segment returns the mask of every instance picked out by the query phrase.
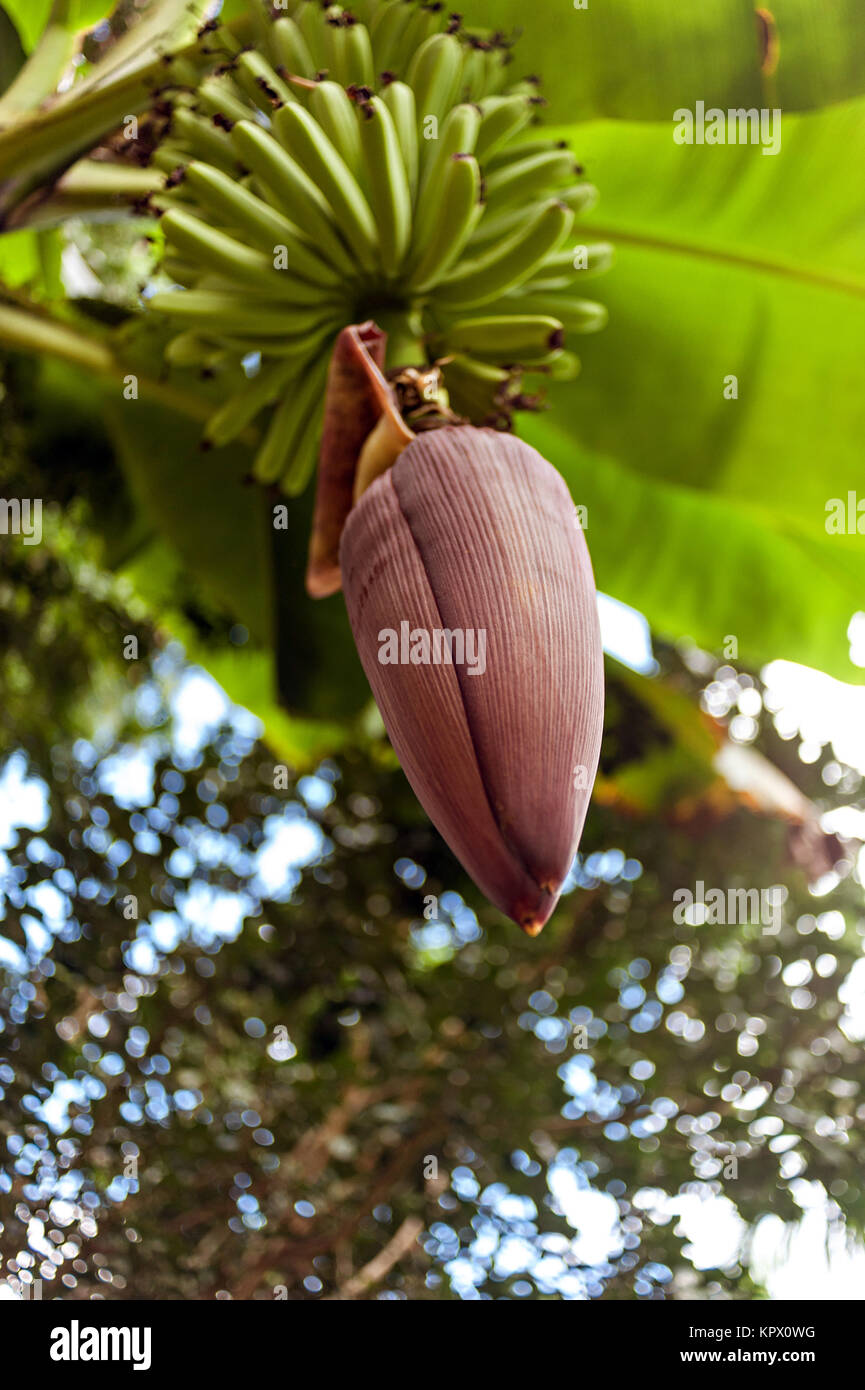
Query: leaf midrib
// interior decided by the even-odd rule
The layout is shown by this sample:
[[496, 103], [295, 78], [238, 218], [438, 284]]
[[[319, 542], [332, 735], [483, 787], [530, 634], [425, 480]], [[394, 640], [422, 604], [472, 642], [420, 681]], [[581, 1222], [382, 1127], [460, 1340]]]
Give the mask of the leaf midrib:
[[668, 254], [686, 256], [740, 269], [749, 270], [826, 289], [865, 299], [865, 279], [827, 272], [766, 257], [719, 249], [665, 237], [624, 231], [616, 227], [596, 223], [587, 219], [584, 225], [593, 235], [616, 244], [627, 245]]

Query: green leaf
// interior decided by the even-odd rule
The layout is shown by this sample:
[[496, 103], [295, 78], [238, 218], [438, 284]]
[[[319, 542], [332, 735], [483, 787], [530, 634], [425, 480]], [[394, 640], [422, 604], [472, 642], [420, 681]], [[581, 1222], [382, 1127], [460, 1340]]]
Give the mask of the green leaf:
[[29, 53], [34, 48], [45, 28], [52, 6], [52, 0], [4, 0], [3, 8], [12, 20], [20, 37], [25, 53]]
[[782, 107], [786, 111], [815, 109], [865, 92], [865, 66], [860, 59], [865, 43], [865, 10], [859, 0], [838, 0], [829, 7], [824, 0], [775, 0], [760, 13], [772, 19], [759, 21], [753, 0], [706, 0], [689, 4], [676, 0], [591, 0], [581, 9], [569, 0], [548, 0], [535, 7], [527, 23], [524, 0], [495, 0], [494, 6], [480, 3], [468, 8], [467, 22], [487, 22], [507, 31], [522, 31], [514, 56], [518, 74], [534, 71], [543, 76], [543, 90], [555, 120], [572, 120], [598, 116], [671, 122], [674, 111], [703, 99], [707, 107]]
[[[240, 445], [202, 453], [199, 426], [145, 400], [124, 400], [118, 387], [106, 401], [106, 418], [117, 448], [119, 460], [141, 514], [179, 557], [184, 577], [194, 576], [194, 585], [214, 611], [246, 626], [261, 657], [254, 665], [247, 651], [242, 653], [243, 701], [263, 718], [272, 718], [278, 702], [289, 709], [330, 721], [356, 714], [370, 695], [353, 643], [341, 595], [321, 602], [307, 598], [303, 585], [311, 510], [311, 491], [302, 499], [273, 499], [249, 480], [252, 454]], [[286, 502], [287, 529], [274, 528], [273, 506]], [[224, 677], [232, 676], [232, 695], [236, 699], [241, 669], [236, 665]], [[218, 648], [226, 647], [224, 634], [219, 634]]]
[[12, 288], [17, 288], [33, 280], [38, 276], [40, 269], [39, 245], [36, 233], [26, 229], [8, 233], [0, 237], [0, 283]]
[[[761, 639], [756, 627], [747, 649], [757, 660], [794, 655], [851, 680], [862, 675], [847, 661], [846, 624], [865, 594], [865, 547], [860, 536], [826, 535], [827, 503], [852, 491], [865, 497], [865, 375], [861, 346], [865, 339], [865, 189], [848, 174], [865, 159], [865, 103], [857, 102], [815, 115], [785, 119], [781, 154], [766, 158], [757, 147], [675, 146], [666, 127], [598, 123], [569, 131], [602, 195], [598, 209], [578, 223], [582, 233], [614, 242], [617, 262], [610, 274], [591, 283], [591, 293], [610, 307], [609, 327], [583, 344], [583, 373], [576, 382], [551, 387], [555, 424], [594, 456], [615, 462], [624, 487], [632, 474], [647, 489], [643, 501], [665, 583], [650, 575], [641, 599], [628, 546], [609, 556], [602, 586], [641, 608], [660, 631], [713, 639], [754, 626], [755, 597], [749, 577], [756, 563], [773, 598]], [[780, 583], [772, 583], [765, 557], [777, 548]], [[718, 601], [698, 622], [701, 595], [713, 593]], [[756, 550], [765, 537], [763, 553], [746, 565], [746, 536]], [[689, 544], [686, 514], [700, 530], [700, 545]], [[678, 564], [673, 536], [679, 537], [688, 560]], [[815, 630], [820, 603], [826, 604], [822, 634]], [[728, 588], [723, 604], [717, 591], [722, 571]], [[647, 542], [633, 536], [645, 564]], [[814, 595], [802, 593], [806, 575]]]
[[849, 662], [846, 632], [851, 615], [862, 602], [864, 564], [848, 567], [846, 553], [824, 534], [822, 544], [808, 542], [778, 518], [742, 503], [733, 503], [703, 491], [638, 475], [608, 456], [578, 450], [572, 436], [549, 416], [540, 416], [520, 432], [565, 476], [575, 502], [588, 508], [587, 539], [598, 588], [641, 610], [658, 633], [672, 639], [689, 637], [708, 650], [721, 651], [732, 636], [738, 642], [738, 660], [755, 667], [776, 656], [819, 667], [846, 681], [862, 679], [864, 674]]

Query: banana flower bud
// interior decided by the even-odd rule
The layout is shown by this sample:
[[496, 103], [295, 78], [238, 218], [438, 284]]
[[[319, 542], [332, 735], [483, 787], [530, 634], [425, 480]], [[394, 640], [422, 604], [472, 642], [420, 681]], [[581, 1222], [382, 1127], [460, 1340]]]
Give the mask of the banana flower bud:
[[[402, 440], [391, 422], [390, 463], [340, 516], [339, 573], [357, 649], [392, 743], [415, 793], [442, 836], [487, 897], [532, 936], [539, 932], [553, 910], [577, 849], [599, 756], [603, 713], [603, 665], [593, 577], [586, 543], [563, 478], [540, 454], [512, 435], [468, 425], [443, 425]], [[355, 363], [355, 386], [366, 379], [365, 401], [380, 401], [379, 422], [390, 414], [386, 382], [367, 347], [377, 348], [372, 325], [340, 334], [330, 380], [346, 386], [346, 354]], [[328, 394], [324, 428], [360, 417]], [[339, 473], [324, 451], [318, 501]]]

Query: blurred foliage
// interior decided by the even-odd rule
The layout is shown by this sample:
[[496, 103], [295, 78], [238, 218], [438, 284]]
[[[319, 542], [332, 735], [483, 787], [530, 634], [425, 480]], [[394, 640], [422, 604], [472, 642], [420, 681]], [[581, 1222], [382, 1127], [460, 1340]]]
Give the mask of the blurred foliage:
[[[171, 724], [172, 701], [186, 668], [142, 625], [139, 662], [121, 656], [129, 615], [108, 596], [76, 617], [65, 596], [77, 585], [60, 541], [39, 548], [44, 582], [33, 586], [34, 549], [4, 550], [9, 594], [28, 590], [28, 606], [4, 602], [5, 639], [40, 676], [42, 708], [11, 704], [2, 743], [8, 769], [43, 781], [49, 813], [12, 833], [3, 869], [6, 916], [0, 1045], [2, 1257], [6, 1277], [40, 1278], [66, 1298], [352, 1298], [753, 1296], [747, 1241], [766, 1213], [795, 1223], [811, 1183], [823, 1184], [835, 1222], [863, 1228], [861, 1055], [856, 1022], [837, 995], [860, 957], [865, 923], [858, 881], [836, 876], [816, 904], [792, 858], [789, 826], [708, 796], [663, 815], [641, 815], [595, 800], [571, 889], [539, 941], [527, 940], [483, 901], [430, 828], [387, 749], [374, 739], [298, 779], [257, 740], [255, 722], [238, 710], [195, 746]], [[611, 670], [602, 778], [610, 788], [642, 761], [720, 727], [695, 711], [701, 680], [670, 651], [652, 683]], [[672, 893], [699, 880], [721, 888], [788, 886], [783, 926], [675, 924]], [[694, 1270], [676, 1197], [729, 1200], [743, 1221], [740, 1249], [720, 1269]], [[44, 707], [114, 677], [124, 720], [86, 741], [60, 738]], [[830, 790], [818, 764], [799, 770], [820, 805], [857, 804], [862, 779], [850, 772]], [[610, 1237], [601, 1253], [581, 1240], [579, 1193], [609, 1204]], [[93, 636], [76, 667], [52, 637], [59, 619]], [[758, 743], [780, 763], [796, 763], [765, 715]], [[728, 669], [721, 675], [730, 700], [755, 682]]]
[[[592, 555], [600, 587], [639, 607], [660, 631], [690, 635], [714, 651], [733, 633], [744, 658], [759, 664], [770, 649], [852, 681], [862, 678], [849, 659], [845, 630], [865, 588], [863, 536], [826, 534], [826, 503], [865, 490], [860, 441], [865, 424], [865, 400], [859, 344], [865, 335], [865, 258], [855, 228], [862, 222], [862, 188], [852, 186], [837, 152], [865, 146], [865, 103], [857, 102], [804, 117], [783, 116], [781, 150], [765, 159], [754, 146], [692, 147], [674, 145], [669, 127], [600, 122], [566, 130], [602, 197], [586, 218], [586, 235], [607, 238], [617, 246], [617, 266], [591, 288], [610, 308], [609, 326], [592, 341], [584, 372], [576, 383], [552, 386], [550, 415], [528, 422], [523, 433], [565, 473], [575, 499], [589, 508]], [[802, 198], [802, 190], [819, 169], [820, 199]]]
[[519, 62], [544, 74], [552, 115], [560, 121], [598, 117], [669, 122], [675, 109], [694, 106], [697, 99], [722, 108], [778, 106], [789, 112], [815, 109], [860, 95], [865, 91], [865, 72], [857, 57], [865, 37], [865, 14], [857, 0], [840, 0], [828, 7], [822, 0], [773, 0], [770, 6], [756, 7], [751, 0], [700, 0], [699, 4], [670, 0], [567, 1], [555, 7], [558, 21], [530, 22], [521, 0], [475, 0], [471, 12], [493, 26], [520, 31]]
[[[5, 916], [0, 937], [0, 1277], [41, 1278], [62, 1298], [637, 1298], [762, 1296], [748, 1261], [753, 1234], [768, 1213], [792, 1225], [818, 1193], [832, 1229], [865, 1230], [861, 878], [817, 824], [823, 809], [863, 806], [861, 777], [824, 754], [805, 766], [764, 709], [751, 742], [814, 803], [803, 825], [732, 791], [717, 770], [727, 719], [760, 682], [693, 649], [660, 648], [661, 673], [649, 680], [610, 664], [602, 766], [572, 885], [540, 940], [530, 942], [482, 901], [418, 809], [371, 708], [339, 596], [315, 606], [301, 594], [310, 498], [291, 506], [287, 530], [272, 529], [269, 497], [247, 487], [248, 450], [199, 451], [198, 424], [221, 383], [189, 369], [162, 370], [159, 331], [141, 313], [140, 289], [153, 281], [152, 222], [70, 225], [0, 237], [3, 297], [29, 298], [112, 343], [143, 384], [138, 401], [66, 362], [9, 355], [0, 361], [0, 494], [44, 499], [44, 542], [30, 548], [0, 535], [0, 809], [12, 806], [0, 871]], [[863, 591], [861, 541], [824, 535], [824, 500], [861, 484], [861, 183], [848, 176], [864, 131], [860, 101], [787, 121], [777, 159], [752, 148], [685, 150], [671, 142], [671, 110], [693, 100], [806, 108], [856, 95], [857, 8], [787, 0], [772, 7], [784, 46], [772, 89], [751, 7], [608, 2], [525, 26], [524, 63], [545, 72], [552, 117], [617, 116], [569, 130], [604, 198], [586, 226], [618, 243], [618, 267], [595, 287], [611, 308], [611, 326], [587, 346], [582, 379], [553, 389], [554, 410], [525, 431], [560, 468], [589, 515], [587, 537], [602, 587], [645, 611], [657, 632], [716, 650], [734, 634], [746, 663], [797, 655], [854, 679], [843, 630]], [[782, 928], [674, 921], [674, 892], [698, 882], [726, 890], [787, 887]], [[718, 1268], [694, 1268], [687, 1206], [729, 1202], [742, 1221], [738, 1246]], [[196, 678], [191, 662], [206, 667], [239, 706], [198, 745], [179, 712]], [[4, 3], [30, 48], [47, 3]], [[524, 6], [476, 1], [471, 18], [522, 25]], [[109, 8], [86, 1], [72, 21], [92, 24]], [[144, 18], [177, 12], [180, 0], [153, 1]], [[727, 373], [739, 375], [740, 399], [722, 398]]]

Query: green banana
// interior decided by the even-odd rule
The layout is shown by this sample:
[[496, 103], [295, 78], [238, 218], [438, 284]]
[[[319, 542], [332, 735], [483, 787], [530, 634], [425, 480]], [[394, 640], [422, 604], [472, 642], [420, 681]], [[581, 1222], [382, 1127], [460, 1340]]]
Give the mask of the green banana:
[[487, 54], [479, 47], [470, 45], [464, 53], [461, 98], [466, 101], [479, 102], [486, 96], [489, 75], [488, 70]]
[[412, 219], [411, 193], [395, 124], [387, 106], [380, 98], [374, 97], [359, 109], [360, 137], [370, 190], [370, 202], [378, 233], [381, 261], [386, 274], [394, 278], [404, 262], [411, 241]]
[[580, 182], [558, 191], [558, 198], [577, 213], [582, 213], [591, 209], [598, 200], [598, 191], [595, 186], [587, 182]]
[[375, 79], [373, 52], [368, 31], [364, 25], [356, 22], [354, 15], [344, 12], [326, 24], [327, 70], [330, 77], [344, 87], [357, 85], [373, 87]]
[[506, 403], [509, 396], [518, 390], [519, 374], [511, 370], [486, 363], [462, 354], [456, 354], [446, 364], [444, 370], [445, 383], [451, 405], [456, 412], [474, 421], [482, 422], [506, 413]]
[[235, 61], [232, 70], [237, 84], [260, 110], [269, 115], [277, 105], [295, 101], [295, 95], [267, 61], [259, 54], [251, 49], [240, 54]]
[[162, 264], [165, 273], [171, 280], [185, 288], [190, 288], [196, 284], [199, 274], [197, 266], [190, 262], [178, 256], [172, 255], [168, 248]]
[[327, 53], [325, 29], [326, 22], [322, 8], [315, 0], [305, 0], [295, 12], [293, 17], [304, 39], [312, 60], [312, 71], [307, 71], [307, 75], [327, 69]]
[[458, 38], [449, 34], [434, 34], [417, 49], [409, 65], [405, 80], [414, 90], [420, 130], [427, 117], [433, 116], [440, 121], [451, 108], [459, 93], [463, 67], [463, 50]]
[[[295, 235], [282, 245], [286, 245], [286, 258], [292, 272], [307, 283], [305, 292], [293, 278], [281, 283], [281, 273], [275, 264], [274, 256], [252, 248], [179, 208], [173, 208], [164, 214], [161, 224], [168, 242], [195, 263], [230, 281], [237, 281], [279, 298], [305, 304], [310, 301], [309, 286], [316, 288], [321, 299], [322, 292], [338, 284], [340, 279], [333, 270], [320, 261], [312, 250]], [[241, 198], [243, 190], [236, 189]]]
[[457, 321], [448, 326], [446, 343], [447, 349], [485, 359], [524, 364], [543, 361], [562, 347], [563, 325], [559, 320], [551, 316], [513, 314], [482, 317]]
[[608, 314], [604, 305], [563, 293], [547, 294], [529, 294], [512, 295], [513, 311], [529, 314], [552, 315], [559, 319], [567, 332], [591, 333], [598, 331], [606, 325]]
[[380, 9], [384, 0], [352, 0], [351, 7], [351, 12], [363, 25], [369, 29], [374, 17]]
[[614, 260], [614, 249], [611, 243], [599, 242], [574, 247], [558, 252], [541, 266], [540, 277], [532, 279], [526, 286], [527, 292], [552, 293], [558, 290], [573, 288], [575, 279], [591, 278], [609, 269]]
[[333, 211], [335, 221], [343, 238], [352, 249], [358, 262], [367, 270], [375, 270], [378, 262], [378, 237], [372, 213], [360, 187], [344, 160], [312, 116], [299, 105], [285, 106], [275, 114], [274, 129], [282, 144], [317, 186]]
[[232, 122], [249, 118], [251, 113], [229, 75], [223, 75], [206, 77], [198, 86], [196, 94], [199, 103], [209, 116], [217, 116]]
[[322, 399], [326, 384], [329, 362], [326, 356], [309, 374], [316, 379], [316, 390], [313, 396], [313, 403], [299, 434], [287, 466], [281, 474], [279, 481], [282, 492], [290, 496], [297, 496], [303, 491], [315, 467], [319, 455], [323, 421]]
[[172, 116], [171, 127], [172, 133], [187, 145], [195, 158], [202, 159], [229, 174], [237, 176], [241, 169], [228, 134], [214, 126], [212, 122], [184, 108], [177, 108]]
[[501, 96], [492, 96], [481, 102], [481, 118], [476, 147], [477, 157], [483, 162], [488, 161], [495, 153], [530, 122], [534, 110], [525, 97]]
[[300, 338], [319, 328], [323, 330], [330, 324], [336, 324], [340, 321], [336, 311], [331, 305], [297, 309], [264, 299], [258, 300], [247, 293], [198, 289], [190, 289], [183, 293], [171, 292], [154, 294], [147, 303], [153, 309], [210, 333], [248, 335], [264, 338], [275, 336], [281, 339]]
[[306, 359], [320, 350], [324, 341], [333, 335], [335, 331], [336, 319], [327, 319], [322, 325], [321, 321], [309, 331], [298, 336], [283, 338], [269, 338], [264, 345], [257, 336], [232, 333], [219, 335], [222, 344], [239, 358], [264, 350], [268, 359], [289, 357], [301, 359]]
[[206, 206], [227, 220], [230, 226], [243, 233], [252, 245], [267, 255], [272, 267], [277, 248], [284, 248], [288, 267], [303, 280], [326, 289], [339, 285], [343, 279], [338, 270], [322, 259], [294, 224], [255, 195], [216, 170], [200, 163], [193, 163], [187, 168], [186, 180]]
[[273, 403], [283, 388], [301, 368], [297, 359], [279, 358], [262, 364], [257, 374], [246, 380], [239, 390], [229, 397], [208, 420], [204, 432], [204, 437], [217, 448], [232, 442], [251, 423], [262, 409]]
[[411, 196], [413, 201], [417, 193], [419, 169], [419, 149], [418, 145], [416, 105], [413, 91], [406, 83], [394, 81], [385, 85], [380, 97], [390, 111], [397, 133]]
[[442, 185], [442, 196], [436, 208], [425, 243], [413, 243], [411, 266], [408, 276], [409, 287], [421, 292], [432, 287], [458, 258], [469, 240], [477, 219], [483, 212], [481, 197], [482, 180], [479, 166], [474, 156], [458, 154], [451, 156]]
[[334, 81], [326, 80], [316, 84], [309, 94], [309, 110], [359, 183], [363, 182], [361, 145], [356, 108], [344, 88]]
[[[578, 376], [581, 369], [580, 358], [570, 351], [562, 351], [556, 355], [554, 360], [547, 366], [543, 367], [542, 371], [547, 380], [558, 382], [574, 381]], [[533, 371], [532, 367], [528, 367], [527, 371], [528, 375]]]
[[160, 145], [151, 158], [151, 163], [154, 167], [167, 175], [172, 174], [175, 170], [184, 166], [189, 157], [189, 152], [185, 147], [172, 141], [166, 140]]
[[319, 360], [314, 368], [293, 379], [275, 408], [264, 440], [255, 457], [252, 470], [254, 477], [264, 484], [275, 483], [291, 467], [296, 450], [313, 411], [321, 411], [321, 396], [326, 374], [327, 362]]
[[405, 34], [412, 18], [412, 12], [409, 6], [401, 0], [393, 0], [388, 4], [383, 4], [369, 26], [373, 45], [376, 65], [378, 73], [391, 71], [398, 61], [398, 56], [401, 51]]
[[284, 16], [274, 21], [271, 30], [271, 49], [276, 67], [286, 79], [294, 74], [310, 76], [315, 69], [314, 60], [304, 37], [294, 18]]
[[[518, 207], [508, 207], [498, 212], [493, 212], [488, 209], [472, 239], [472, 250], [478, 253], [492, 242], [498, 242], [508, 237], [525, 223], [525, 209]], [[597, 190], [591, 184], [581, 184], [556, 191], [555, 199], [547, 200], [563, 203], [577, 213], [594, 205], [597, 197]]]
[[488, 159], [487, 166], [490, 173], [499, 172], [510, 165], [534, 155], [550, 153], [568, 149], [567, 141], [547, 138], [516, 141], [500, 149]]
[[518, 203], [523, 208], [537, 197], [549, 192], [573, 179], [576, 169], [574, 158], [569, 150], [554, 149], [529, 156], [503, 168], [488, 174], [485, 179], [488, 208], [491, 214]]
[[440, 32], [443, 6], [434, 4], [427, 5], [421, 4], [413, 7], [410, 19], [405, 29], [400, 46], [398, 55], [400, 66], [404, 68], [424, 43]]
[[436, 289], [436, 303], [472, 306], [482, 304], [497, 298], [530, 277], [547, 256], [556, 251], [569, 234], [573, 221], [573, 213], [561, 203], [554, 203], [539, 212], [508, 239], [483, 255], [459, 267], [448, 280]]
[[172, 365], [179, 367], [197, 367], [209, 365], [214, 350], [213, 346], [198, 335], [191, 332], [183, 332], [170, 340], [165, 349], [165, 359]]
[[423, 167], [416, 204], [411, 263], [413, 263], [432, 233], [444, 194], [444, 188], [453, 156], [459, 154], [472, 154], [480, 123], [480, 116], [477, 108], [468, 104], [461, 104], [452, 110], [443, 124], [432, 155]]
[[201, 54], [210, 57], [215, 56], [223, 60], [235, 57], [241, 49], [241, 45], [230, 30], [223, 24], [219, 24], [216, 28], [203, 30], [198, 37], [198, 49]]
[[236, 124], [231, 133], [231, 139], [241, 159], [252, 170], [273, 199], [287, 212], [302, 234], [308, 238], [347, 281], [358, 278], [358, 268], [349, 250], [341, 240], [332, 210], [313, 181], [300, 166], [271, 135], [252, 121], [243, 121]]
[[359, 85], [372, 88], [375, 84], [376, 79], [374, 54], [368, 29], [363, 23], [356, 23], [345, 28], [344, 51], [344, 78], [340, 79], [345, 86]]

